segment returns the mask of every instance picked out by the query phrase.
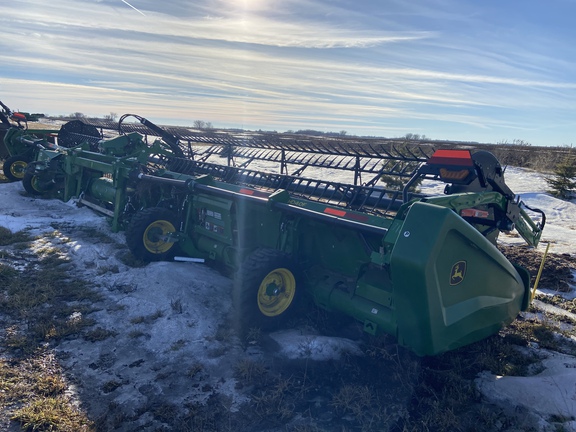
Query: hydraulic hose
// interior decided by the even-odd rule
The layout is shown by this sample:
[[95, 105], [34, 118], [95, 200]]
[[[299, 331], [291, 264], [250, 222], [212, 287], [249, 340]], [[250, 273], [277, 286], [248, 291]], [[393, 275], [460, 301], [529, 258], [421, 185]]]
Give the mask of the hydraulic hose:
[[184, 157], [184, 154], [182, 150], [179, 145], [179, 141], [176, 137], [155, 124], [148, 120], [138, 115], [132, 114], [125, 114], [120, 117], [118, 125], [118, 130], [120, 134], [123, 134], [122, 127], [122, 122], [128, 117], [133, 117], [137, 119], [140, 123], [147, 127], [161, 137], [161, 138], [170, 148], [173, 152], [176, 157]]

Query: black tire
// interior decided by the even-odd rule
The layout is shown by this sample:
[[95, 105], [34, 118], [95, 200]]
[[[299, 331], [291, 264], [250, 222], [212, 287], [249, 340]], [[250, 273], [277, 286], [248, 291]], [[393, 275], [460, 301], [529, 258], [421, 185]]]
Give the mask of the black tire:
[[272, 249], [258, 249], [247, 257], [235, 275], [234, 288], [234, 306], [237, 323], [241, 332], [257, 327], [266, 330], [277, 329], [299, 309], [302, 295], [302, 286], [297, 266], [288, 254]]
[[42, 182], [39, 176], [29, 170], [25, 174], [22, 180], [23, 187], [29, 194], [38, 196], [44, 194], [52, 189], [53, 184], [46, 185], [46, 184]]
[[22, 180], [24, 176], [29, 162], [28, 158], [20, 155], [10, 156], [4, 163], [3, 166], [3, 171], [5, 176], [11, 181], [18, 181]]
[[169, 210], [157, 207], [148, 208], [134, 215], [126, 230], [126, 239], [127, 245], [134, 256], [139, 259], [147, 262], [165, 260], [172, 258], [176, 252], [176, 243], [164, 241], [161, 237], [177, 231], [178, 223], [178, 219], [175, 213]]

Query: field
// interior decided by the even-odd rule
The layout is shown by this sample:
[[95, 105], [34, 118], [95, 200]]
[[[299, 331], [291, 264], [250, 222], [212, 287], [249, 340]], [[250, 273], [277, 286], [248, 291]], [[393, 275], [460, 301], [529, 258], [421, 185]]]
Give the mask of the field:
[[[284, 431], [307, 432], [334, 431], [507, 431], [572, 430], [574, 419], [569, 408], [545, 414], [528, 406], [499, 403], [480, 392], [476, 380], [481, 373], [509, 377], [533, 377], [543, 370], [546, 352], [576, 357], [572, 276], [576, 263], [572, 254], [553, 254], [546, 262], [537, 305], [497, 335], [462, 349], [431, 358], [420, 358], [396, 345], [392, 337], [371, 338], [354, 322], [312, 308], [284, 329], [267, 335], [255, 327], [246, 338], [239, 338], [231, 318], [231, 280], [214, 269], [198, 264], [167, 262], [147, 264], [133, 260], [125, 245], [122, 234], [111, 234], [106, 220], [85, 209], [63, 202], [28, 197], [18, 183], [0, 184], [1, 202], [6, 203], [0, 214], [0, 430], [123, 431]], [[492, 149], [504, 163], [548, 171], [572, 149], [542, 150], [518, 145]], [[501, 244], [503, 253], [537, 273], [543, 251]]]

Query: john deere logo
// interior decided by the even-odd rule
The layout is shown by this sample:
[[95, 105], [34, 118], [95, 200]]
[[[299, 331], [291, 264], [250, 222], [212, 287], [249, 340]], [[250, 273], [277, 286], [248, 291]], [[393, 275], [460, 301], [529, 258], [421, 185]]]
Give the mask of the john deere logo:
[[460, 261], [456, 263], [455, 263], [452, 268], [450, 278], [450, 285], [454, 286], [459, 284], [464, 280], [466, 272], [466, 261]]

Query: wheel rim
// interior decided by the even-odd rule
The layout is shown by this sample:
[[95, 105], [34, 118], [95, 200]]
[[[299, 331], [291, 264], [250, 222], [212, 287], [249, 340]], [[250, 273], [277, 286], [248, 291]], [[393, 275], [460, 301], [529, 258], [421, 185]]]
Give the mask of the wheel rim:
[[24, 176], [28, 163], [24, 161], [16, 161], [10, 165], [10, 172], [15, 178], [22, 179]]
[[37, 175], [34, 175], [30, 180], [30, 186], [36, 191], [42, 194], [43, 190], [39, 185], [39, 179]]
[[285, 268], [279, 268], [268, 273], [261, 283], [258, 292], [258, 306], [261, 312], [267, 316], [276, 316], [282, 314], [290, 305], [293, 301], [296, 289], [296, 285], [295, 278], [291, 271]]
[[151, 253], [160, 254], [164, 253], [170, 250], [174, 243], [170, 242], [166, 242], [163, 238], [167, 235], [176, 231], [174, 226], [171, 222], [164, 220], [157, 220], [148, 226], [143, 235], [143, 243], [145, 248]]

